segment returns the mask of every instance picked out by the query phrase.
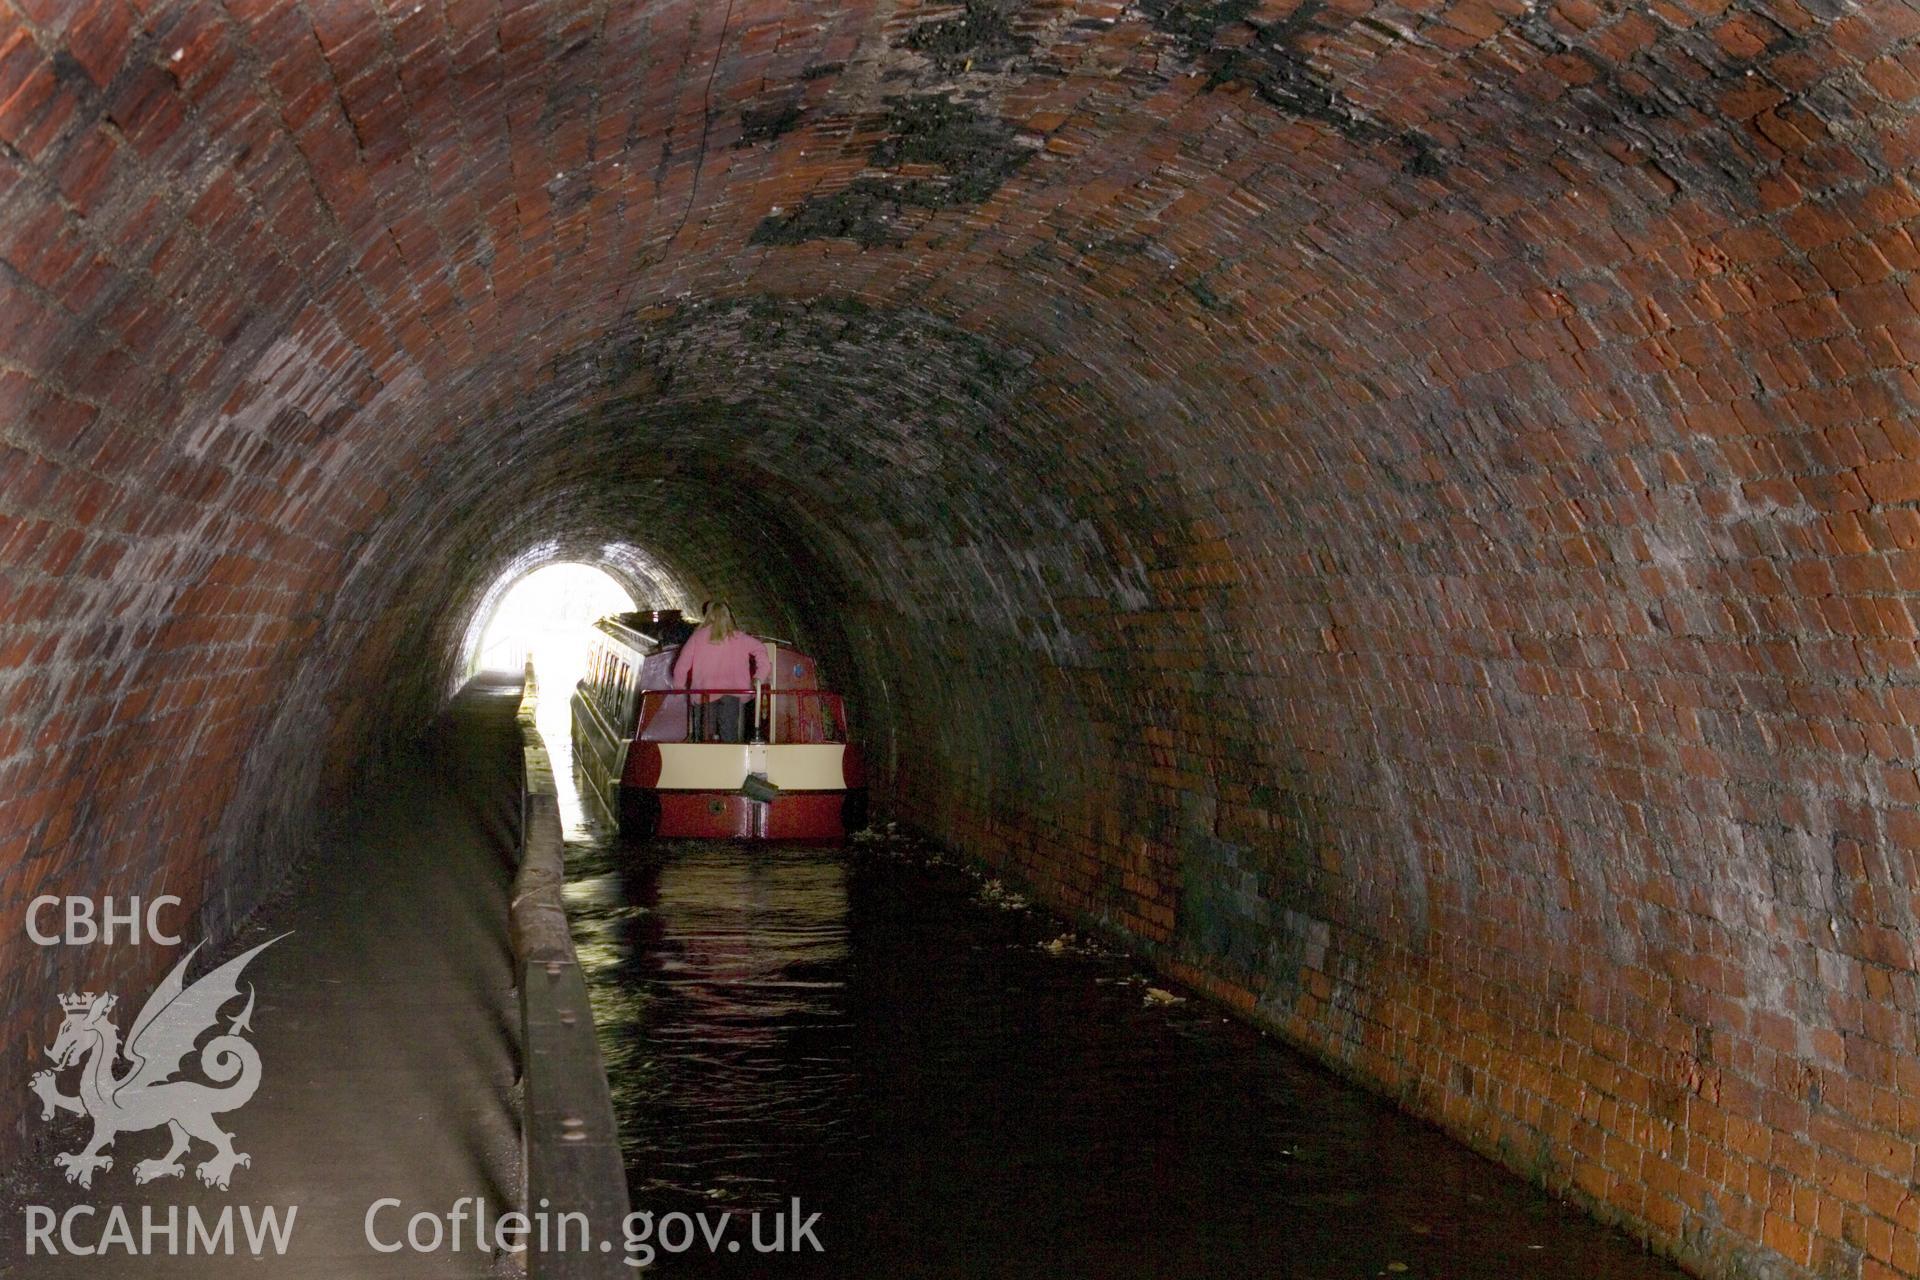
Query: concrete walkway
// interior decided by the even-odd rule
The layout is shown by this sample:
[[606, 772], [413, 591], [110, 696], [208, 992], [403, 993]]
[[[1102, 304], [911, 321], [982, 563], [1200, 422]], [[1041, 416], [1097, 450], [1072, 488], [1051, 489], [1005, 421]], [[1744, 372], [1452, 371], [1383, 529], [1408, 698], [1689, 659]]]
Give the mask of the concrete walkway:
[[[250, 1103], [215, 1119], [251, 1158], [224, 1192], [201, 1185], [193, 1169], [210, 1151], [196, 1143], [184, 1176], [135, 1185], [135, 1163], [165, 1152], [165, 1129], [123, 1134], [111, 1150], [114, 1165], [83, 1192], [45, 1162], [16, 1181], [4, 1224], [2, 1272], [24, 1276], [149, 1277], [470, 1277], [520, 1273], [475, 1246], [468, 1225], [459, 1251], [379, 1253], [368, 1244], [364, 1224], [370, 1205], [389, 1196], [404, 1204], [375, 1219], [383, 1240], [400, 1241], [415, 1211], [445, 1215], [459, 1197], [485, 1197], [491, 1217], [518, 1206], [520, 1142], [515, 1100], [517, 1013], [505, 910], [516, 851], [518, 685], [476, 684], [462, 693], [424, 751], [396, 767], [335, 847], [327, 849], [216, 957], [196, 957], [190, 979], [268, 938], [293, 931], [258, 956], [245, 972], [257, 995], [252, 1037], [262, 1063], [261, 1084]], [[83, 1202], [98, 1211], [75, 1226], [80, 1244], [102, 1242], [111, 1206], [123, 1206], [137, 1247], [145, 1209], [162, 1225], [177, 1206], [183, 1255], [189, 1206], [210, 1226], [231, 1205], [236, 1256], [131, 1257], [119, 1247], [100, 1257], [26, 1257], [26, 1206], [44, 1205], [58, 1213]], [[284, 1256], [250, 1257], [241, 1208], [298, 1207]], [[64, 1152], [79, 1148], [91, 1124], [64, 1113], [49, 1123]], [[124, 992], [114, 1019], [124, 1035], [147, 995]], [[164, 1255], [165, 1236], [147, 1242]]]

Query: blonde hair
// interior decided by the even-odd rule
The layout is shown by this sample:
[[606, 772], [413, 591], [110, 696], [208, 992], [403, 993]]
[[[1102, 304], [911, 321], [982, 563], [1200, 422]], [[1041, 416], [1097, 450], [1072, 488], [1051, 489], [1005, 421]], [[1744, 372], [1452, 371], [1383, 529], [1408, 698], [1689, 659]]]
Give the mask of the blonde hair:
[[703, 621], [709, 632], [709, 642], [717, 644], [725, 641], [733, 634], [736, 628], [730, 607], [725, 601], [715, 601], [708, 605]]

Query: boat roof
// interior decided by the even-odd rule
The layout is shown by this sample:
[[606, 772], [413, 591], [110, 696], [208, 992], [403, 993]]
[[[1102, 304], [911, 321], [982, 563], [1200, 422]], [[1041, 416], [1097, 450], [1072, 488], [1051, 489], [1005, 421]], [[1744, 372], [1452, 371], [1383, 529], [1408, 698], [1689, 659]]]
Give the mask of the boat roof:
[[620, 618], [611, 616], [598, 619], [594, 624], [595, 628], [613, 640], [633, 650], [640, 655], [645, 655], [659, 647], [659, 638], [624, 622]]

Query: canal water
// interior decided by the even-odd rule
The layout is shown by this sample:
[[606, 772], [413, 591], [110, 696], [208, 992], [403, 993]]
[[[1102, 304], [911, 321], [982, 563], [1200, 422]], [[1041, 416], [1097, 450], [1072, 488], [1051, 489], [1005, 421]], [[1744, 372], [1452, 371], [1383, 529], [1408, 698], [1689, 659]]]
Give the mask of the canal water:
[[[1559, 1277], [1587, 1280], [1681, 1274], [1417, 1121], [1084, 937], [991, 877], [891, 832], [836, 848], [697, 842], [617, 843], [569, 798], [569, 908], [613, 1089], [635, 1209], [725, 1222], [717, 1246], [658, 1253], [649, 1273], [671, 1276], [1075, 1277]], [[755, 1253], [750, 1228], [763, 1246], [800, 1236], [801, 1253]]]

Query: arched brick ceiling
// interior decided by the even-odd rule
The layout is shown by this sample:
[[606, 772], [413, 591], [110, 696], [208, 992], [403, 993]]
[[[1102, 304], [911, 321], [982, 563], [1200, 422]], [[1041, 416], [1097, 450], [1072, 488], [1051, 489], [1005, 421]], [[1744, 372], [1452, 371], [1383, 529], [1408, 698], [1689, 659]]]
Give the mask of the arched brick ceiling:
[[[41, 889], [187, 893], [215, 925], [248, 906], [355, 775], [444, 695], [474, 602], [533, 546], [636, 546], [688, 591], [721, 591], [820, 648], [859, 696], [893, 812], [1026, 875], [1058, 904], [1131, 933], [1160, 961], [1707, 1270], [1765, 1264], [1913, 1275], [1911, 1198], [1914, 1086], [1915, 584], [1920, 581], [1914, 240], [1920, 14], [1905, 3], [1276, 0], [903, 3], [14, 2], [0, 21], [0, 761], [8, 910]], [[30, 1044], [45, 993], [106, 963], [14, 941], [4, 951], [10, 1044]]]

